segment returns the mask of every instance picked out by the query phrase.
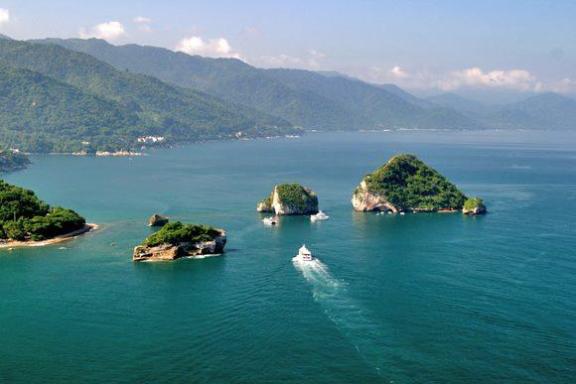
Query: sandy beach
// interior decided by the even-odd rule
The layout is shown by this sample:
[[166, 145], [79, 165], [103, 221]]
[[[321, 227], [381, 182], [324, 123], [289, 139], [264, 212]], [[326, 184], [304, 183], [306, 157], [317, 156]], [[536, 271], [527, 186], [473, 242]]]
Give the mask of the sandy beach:
[[100, 227], [96, 224], [92, 223], [88, 223], [82, 228], [50, 239], [39, 241], [9, 241], [0, 243], [0, 249], [6, 249], [26, 247], [38, 247], [56, 244], [71, 240], [79, 236], [98, 229]]

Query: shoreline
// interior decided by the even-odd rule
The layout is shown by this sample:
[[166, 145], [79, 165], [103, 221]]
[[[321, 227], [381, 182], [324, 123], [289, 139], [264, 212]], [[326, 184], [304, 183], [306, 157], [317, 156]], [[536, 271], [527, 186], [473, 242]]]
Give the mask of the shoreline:
[[99, 225], [92, 223], [87, 223], [83, 228], [57, 236], [53, 238], [39, 241], [9, 241], [4, 243], [0, 243], [0, 250], [5, 249], [10, 250], [14, 248], [39, 247], [56, 244], [71, 240], [76, 238], [87, 233], [95, 231], [99, 229]]

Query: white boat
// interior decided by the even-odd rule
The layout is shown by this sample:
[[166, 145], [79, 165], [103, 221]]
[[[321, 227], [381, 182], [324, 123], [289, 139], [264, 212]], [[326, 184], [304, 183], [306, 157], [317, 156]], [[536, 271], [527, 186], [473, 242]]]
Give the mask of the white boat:
[[295, 261], [310, 262], [314, 260], [314, 258], [311, 253], [306, 247], [305, 245], [302, 245], [301, 249], [300, 247], [298, 254], [292, 259]]
[[277, 225], [279, 221], [277, 216], [272, 216], [274, 217], [267, 217], [261, 220], [266, 225], [271, 226], [275, 226]]
[[313, 222], [325, 220], [329, 219], [329, 216], [322, 211], [317, 212], [319, 213], [310, 216], [311, 223], [312, 222]]

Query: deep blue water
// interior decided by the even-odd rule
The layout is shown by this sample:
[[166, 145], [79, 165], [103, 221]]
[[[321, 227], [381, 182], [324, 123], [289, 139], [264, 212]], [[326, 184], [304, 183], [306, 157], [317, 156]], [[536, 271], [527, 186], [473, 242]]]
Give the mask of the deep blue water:
[[[344, 134], [314, 134], [298, 139], [206, 143], [156, 151], [142, 158], [83, 158], [56, 156], [35, 157], [30, 169], [6, 176], [7, 181], [33, 189], [48, 202], [74, 208], [102, 229], [65, 244], [43, 248], [0, 251], [0, 382], [13, 383], [388, 383], [573, 383], [576, 377], [576, 135], [518, 132], [441, 133], [388, 132]], [[459, 214], [424, 214], [393, 216], [354, 213], [349, 202], [352, 190], [363, 176], [400, 151], [414, 153], [459, 185], [467, 194], [483, 196], [491, 213], [483, 217], [464, 217]], [[166, 263], [131, 263], [131, 249], [151, 232], [145, 225], [147, 217], [156, 211], [187, 222], [206, 223], [225, 228], [229, 234], [228, 252], [222, 257]], [[263, 227], [254, 204], [270, 192], [274, 183], [296, 181], [313, 188], [319, 195], [321, 207], [332, 219], [312, 225], [306, 218], [283, 218], [279, 228]], [[301, 271], [290, 260], [302, 243], [306, 243], [322, 262]]]

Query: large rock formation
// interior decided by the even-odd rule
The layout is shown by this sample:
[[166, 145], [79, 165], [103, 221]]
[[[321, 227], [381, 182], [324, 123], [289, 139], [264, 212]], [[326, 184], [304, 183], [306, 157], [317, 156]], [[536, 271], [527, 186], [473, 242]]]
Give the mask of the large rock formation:
[[167, 224], [168, 224], [169, 220], [168, 218], [159, 214], [153, 214], [148, 220], [148, 226], [153, 227], [161, 227]]
[[454, 211], [462, 209], [467, 197], [453, 184], [435, 170], [428, 166], [413, 155], [403, 154], [393, 157], [384, 165], [368, 175], [363, 179], [353, 193], [351, 202], [356, 211], [389, 211], [394, 213], [406, 211], [417, 212]]
[[318, 213], [318, 196], [310, 189], [297, 184], [281, 184], [275, 186], [270, 196], [258, 203], [257, 207], [257, 211], [274, 213], [278, 215], [309, 215]]
[[210, 255], [215, 255], [223, 253], [226, 242], [226, 234], [224, 230], [201, 225], [186, 225], [179, 222], [175, 222], [166, 225], [159, 231], [149, 237], [140, 245], [135, 247], [133, 253], [133, 261], [169, 261], [184, 257], [198, 257]]

